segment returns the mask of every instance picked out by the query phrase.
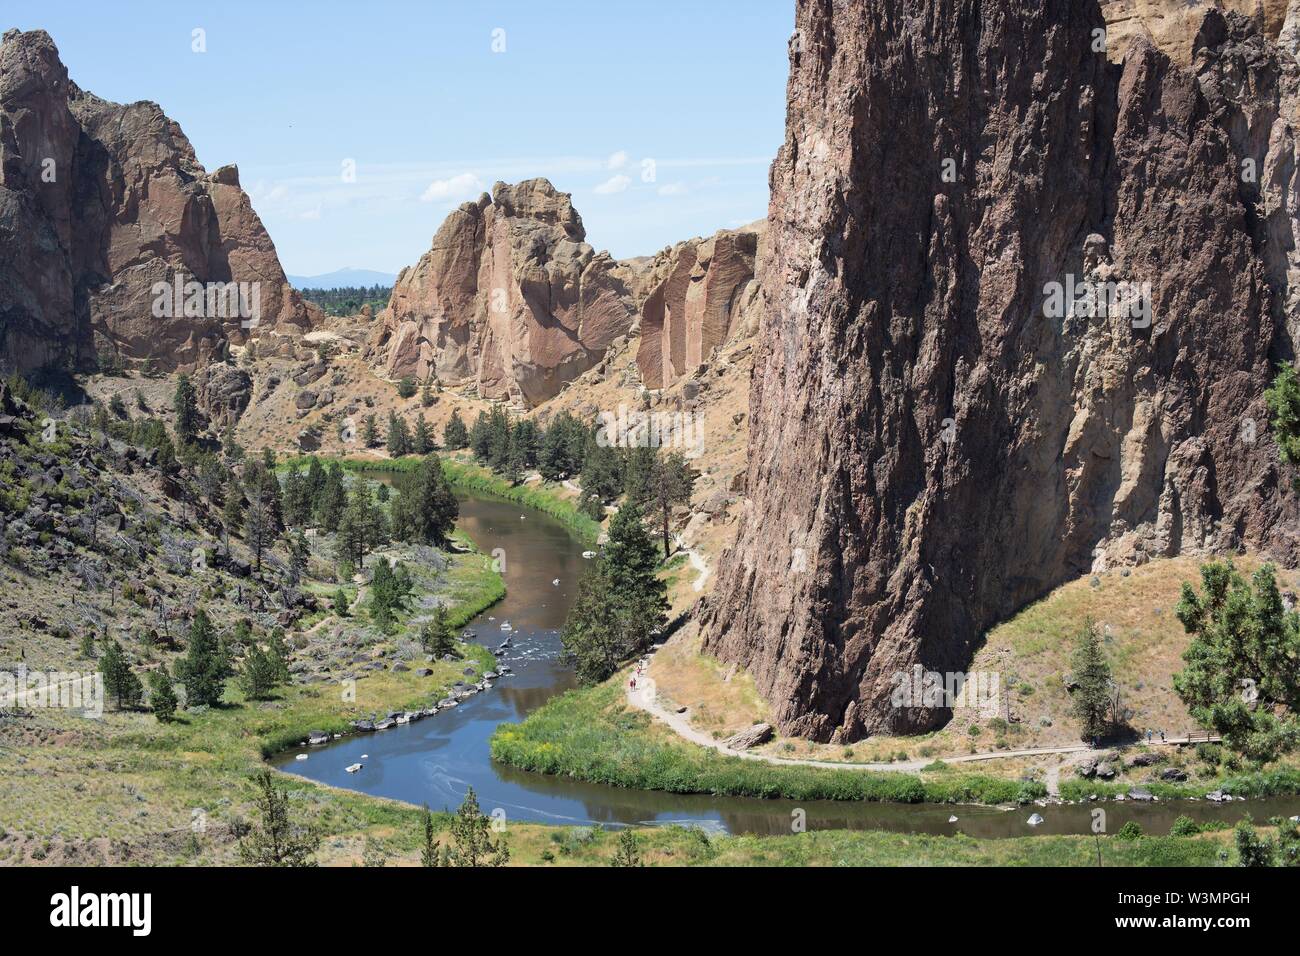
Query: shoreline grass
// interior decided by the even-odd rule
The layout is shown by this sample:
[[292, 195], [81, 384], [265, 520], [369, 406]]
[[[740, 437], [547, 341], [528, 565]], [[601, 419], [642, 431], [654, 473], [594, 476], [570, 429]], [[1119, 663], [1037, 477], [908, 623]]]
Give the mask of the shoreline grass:
[[[576, 501], [560, 494], [558, 485], [548, 482], [537, 485], [514, 485], [482, 466], [441, 453], [440, 458], [445, 476], [453, 489], [518, 503], [542, 512], [558, 520], [585, 544], [594, 545], [602, 531], [601, 524], [579, 511]], [[324, 466], [337, 462], [345, 470], [360, 474], [373, 473], [401, 473], [414, 471], [422, 459], [418, 456], [409, 456], [397, 459], [351, 456], [344, 457], [299, 455], [282, 459], [276, 466], [281, 469], [305, 468], [313, 456]]]
[[621, 788], [762, 798], [813, 799], [905, 803], [946, 803], [1023, 804], [1047, 795], [1044, 784], [947, 771], [932, 777], [908, 774], [814, 767], [773, 765], [726, 755], [681, 741], [654, 723], [647, 713], [625, 709], [620, 677], [599, 686], [574, 690], [552, 699], [519, 724], [501, 724], [491, 738], [492, 759], [523, 770], [568, 777]]

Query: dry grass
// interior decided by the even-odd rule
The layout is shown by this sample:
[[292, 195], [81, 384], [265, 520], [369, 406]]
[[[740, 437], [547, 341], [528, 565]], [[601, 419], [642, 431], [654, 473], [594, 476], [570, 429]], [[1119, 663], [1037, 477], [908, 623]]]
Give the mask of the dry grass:
[[[761, 749], [779, 756], [858, 762], [940, 758], [979, 752], [1069, 746], [1080, 742], [1063, 679], [1069, 671], [1074, 638], [1086, 618], [1091, 617], [1103, 631], [1106, 651], [1124, 693], [1134, 728], [1180, 736], [1195, 726], [1172, 687], [1172, 677], [1182, 666], [1181, 656], [1189, 640], [1174, 612], [1184, 580], [1199, 583], [1199, 568], [1206, 558], [1188, 556], [1154, 561], [1125, 573], [1118, 570], [1069, 582], [988, 632], [969, 669], [999, 672], [1012, 719], [1009, 723], [980, 718], [975, 712], [959, 712], [947, 727], [933, 733], [911, 737], [876, 737], [847, 746], [780, 738]], [[700, 730], [729, 732], [765, 718], [766, 708], [747, 675], [738, 671], [725, 681], [729, 668], [698, 656], [699, 636], [684, 631], [669, 642], [651, 667], [660, 694], [692, 708], [688, 716]], [[1031, 762], [1008, 760], [979, 765], [981, 770], [1021, 774]], [[1248, 574], [1263, 562], [1257, 555], [1235, 557], [1236, 565]], [[1280, 575], [1283, 588], [1300, 588], [1300, 575], [1288, 570]]]

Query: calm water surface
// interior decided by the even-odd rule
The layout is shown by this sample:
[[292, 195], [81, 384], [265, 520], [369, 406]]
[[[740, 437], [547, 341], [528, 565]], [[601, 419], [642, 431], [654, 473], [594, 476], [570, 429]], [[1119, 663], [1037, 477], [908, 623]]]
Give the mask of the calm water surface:
[[[854, 828], [937, 834], [960, 832], [983, 838], [1044, 834], [1091, 833], [1090, 805], [1025, 807], [1008, 810], [989, 807], [766, 800], [625, 790], [517, 770], [491, 762], [488, 740], [499, 723], [519, 721], [551, 697], [576, 685], [571, 671], [560, 663], [560, 631], [584, 565], [583, 548], [556, 519], [517, 504], [480, 497], [461, 497], [460, 525], [486, 554], [503, 548], [508, 597], [470, 623], [477, 641], [493, 649], [509, 635], [513, 646], [497, 656], [514, 668], [514, 675], [497, 680], [492, 689], [424, 720], [377, 733], [356, 735], [325, 746], [288, 751], [273, 761], [279, 768], [323, 783], [439, 809], [454, 810], [472, 785], [484, 810], [504, 809], [507, 819], [557, 824], [656, 825], [679, 823], [734, 833], [789, 834], [794, 811], [805, 810], [808, 829]], [[1220, 805], [1205, 802], [1105, 803], [1111, 833], [1132, 818], [1148, 833], [1165, 833], [1179, 814], [1234, 823], [1248, 811], [1258, 820], [1300, 813], [1300, 797]], [[1033, 811], [1044, 817], [1044, 824], [1032, 828], [1025, 823]], [[360, 761], [362, 771], [350, 775], [344, 768]], [[300, 752], [310, 753], [306, 761], [295, 760]], [[514, 630], [500, 630], [507, 620]]]

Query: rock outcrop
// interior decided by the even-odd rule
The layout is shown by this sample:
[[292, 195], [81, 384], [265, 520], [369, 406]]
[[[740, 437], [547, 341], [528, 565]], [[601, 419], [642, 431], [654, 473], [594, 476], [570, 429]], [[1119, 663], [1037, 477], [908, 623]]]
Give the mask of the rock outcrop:
[[[1290, 129], [1277, 121], [1289, 57], [1237, 14], [1204, 13], [1191, 70], [1180, 67], [1143, 37], [1134, 37], [1121, 67], [1094, 50], [1092, 39], [1104, 21], [1097, 0], [1054, 3], [1026, 0], [805, 0], [791, 41], [786, 138], [771, 169], [771, 256], [760, 275], [765, 301], [752, 383], [748, 511], [700, 617], [705, 651], [746, 666], [769, 699], [780, 731], [828, 741], [930, 728], [947, 719], [946, 709], [902, 705], [893, 693], [913, 664], [941, 673], [963, 672], [984, 629], [1065, 580], [1108, 565], [1189, 551], [1254, 547], [1294, 562], [1300, 552], [1300, 509], [1268, 430], [1264, 390], [1296, 345], [1287, 329], [1288, 271], [1268, 237], [1290, 207], [1289, 169]], [[1255, 158], [1262, 177], [1258, 192], [1241, 174]]]
[[[0, 364], [25, 371], [50, 364], [85, 369], [104, 354], [125, 362], [150, 360], [158, 368], [192, 366], [225, 353], [228, 343], [241, 343], [257, 330], [308, 326], [309, 311], [287, 281], [271, 241], [240, 185], [235, 166], [206, 173], [181, 129], [152, 102], [117, 105], [83, 91], [72, 83], [48, 34], [10, 30], [0, 46], [0, 314]], [[159, 298], [164, 283], [180, 292]]]
[[497, 182], [492, 193], [453, 210], [435, 235], [430, 251], [399, 275], [388, 307], [383, 311], [370, 352], [388, 378], [411, 376], [422, 382], [434, 376], [445, 384], [475, 384], [483, 397], [510, 398], [531, 406], [557, 394], [562, 386], [599, 362], [612, 341], [628, 332], [635, 319], [635, 305], [622, 268], [608, 255], [585, 242], [585, 228], [569, 197], [542, 178], [511, 185]]
[[1114, 61], [1121, 61], [1134, 37], [1143, 36], [1181, 65], [1185, 65], [1190, 62], [1202, 14], [1212, 7], [1249, 16], [1267, 38], [1277, 38], [1285, 19], [1289, 0], [1103, 0], [1101, 7], [1106, 21], [1108, 53]]
[[672, 385], [708, 360], [714, 349], [724, 344], [734, 332], [742, 332], [756, 320], [759, 286], [755, 277], [755, 264], [767, 222], [763, 221], [738, 230], [724, 230], [707, 239], [690, 239], [660, 253], [650, 267], [650, 290], [641, 308], [641, 338], [636, 360], [644, 384], [651, 389]]

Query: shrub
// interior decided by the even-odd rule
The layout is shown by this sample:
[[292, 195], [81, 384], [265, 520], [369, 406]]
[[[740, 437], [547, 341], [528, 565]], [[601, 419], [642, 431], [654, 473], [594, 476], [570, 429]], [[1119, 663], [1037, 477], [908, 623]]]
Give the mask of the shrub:
[[1124, 824], [1116, 834], [1117, 838], [1125, 840], [1133, 840], [1137, 839], [1143, 835], [1142, 827], [1135, 821], [1130, 820]]
[[1195, 835], [1201, 832], [1201, 828], [1196, 822], [1186, 815], [1180, 815], [1174, 822], [1170, 830], [1170, 836], [1190, 836]]

